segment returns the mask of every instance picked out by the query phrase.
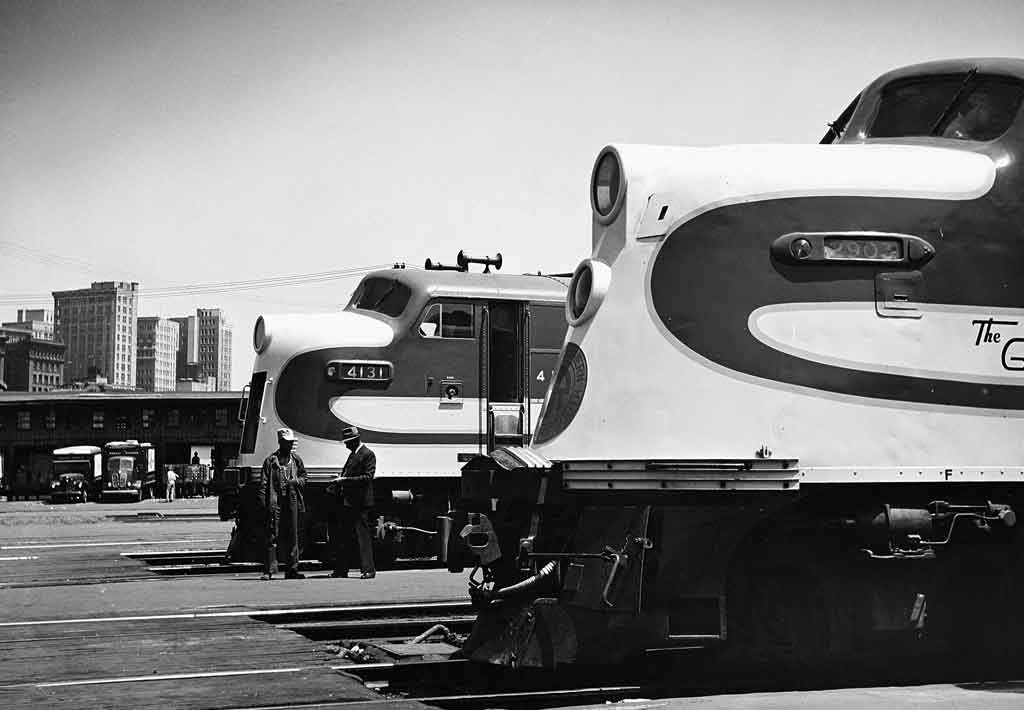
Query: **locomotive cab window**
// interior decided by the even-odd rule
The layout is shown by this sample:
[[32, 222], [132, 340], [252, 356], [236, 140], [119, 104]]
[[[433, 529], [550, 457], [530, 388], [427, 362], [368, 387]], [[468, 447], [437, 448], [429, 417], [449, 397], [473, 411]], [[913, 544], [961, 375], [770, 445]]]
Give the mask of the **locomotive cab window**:
[[397, 317], [401, 315], [411, 298], [411, 289], [405, 284], [392, 278], [374, 277], [364, 279], [356, 289], [346, 309], [354, 309], [365, 310], [378, 313], [391, 317]]
[[918, 137], [934, 136], [958, 140], [989, 141], [999, 137], [1010, 127], [1020, 108], [1024, 94], [1024, 83], [1011, 78], [968, 73], [947, 75], [899, 81], [884, 87], [868, 133], [869, 138]]
[[429, 338], [475, 338], [475, 322], [472, 304], [446, 303], [432, 303], [427, 309], [419, 325], [419, 331], [422, 336]]

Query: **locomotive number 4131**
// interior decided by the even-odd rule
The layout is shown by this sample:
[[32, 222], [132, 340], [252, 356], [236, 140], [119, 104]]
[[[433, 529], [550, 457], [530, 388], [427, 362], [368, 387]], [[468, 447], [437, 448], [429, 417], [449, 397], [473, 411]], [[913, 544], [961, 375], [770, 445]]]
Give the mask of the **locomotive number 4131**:
[[384, 362], [332, 361], [328, 364], [326, 372], [328, 380], [343, 381], [370, 381], [376, 382], [392, 380], [392, 364]]

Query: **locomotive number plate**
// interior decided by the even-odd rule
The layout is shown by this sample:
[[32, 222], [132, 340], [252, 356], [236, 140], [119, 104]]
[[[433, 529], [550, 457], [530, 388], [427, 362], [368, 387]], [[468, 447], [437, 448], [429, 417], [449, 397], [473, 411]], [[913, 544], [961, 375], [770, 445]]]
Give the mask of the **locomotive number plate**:
[[342, 381], [355, 381], [386, 382], [392, 379], [392, 367], [391, 363], [380, 362], [333, 361], [327, 367], [327, 379]]
[[899, 241], [891, 239], [838, 238], [828, 237], [824, 239], [824, 256], [826, 260], [849, 260], [898, 262], [903, 260], [902, 246]]

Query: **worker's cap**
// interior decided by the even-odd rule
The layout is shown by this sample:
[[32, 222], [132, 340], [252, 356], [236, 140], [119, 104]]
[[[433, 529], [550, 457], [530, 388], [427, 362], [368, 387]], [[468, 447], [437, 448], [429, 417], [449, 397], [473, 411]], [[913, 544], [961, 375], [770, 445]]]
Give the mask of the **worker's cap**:
[[277, 437], [279, 441], [289, 441], [293, 442], [297, 440], [294, 433], [290, 428], [282, 428], [277, 430]]
[[359, 430], [355, 426], [350, 426], [342, 429], [341, 434], [342, 441], [345, 442], [359, 438], [360, 436]]

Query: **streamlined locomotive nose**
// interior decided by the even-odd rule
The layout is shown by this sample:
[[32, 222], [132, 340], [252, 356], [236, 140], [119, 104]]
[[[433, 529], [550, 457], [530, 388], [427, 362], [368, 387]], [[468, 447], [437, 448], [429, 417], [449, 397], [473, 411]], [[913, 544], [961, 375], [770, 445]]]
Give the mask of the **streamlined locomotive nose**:
[[258, 356], [274, 357], [271, 349], [284, 353], [294, 353], [296, 344], [301, 343], [305, 348], [326, 347], [385, 347], [392, 342], [394, 334], [391, 326], [375, 318], [357, 313], [343, 311], [338, 313], [307, 315], [261, 315], [256, 322], [253, 335], [253, 346]]

